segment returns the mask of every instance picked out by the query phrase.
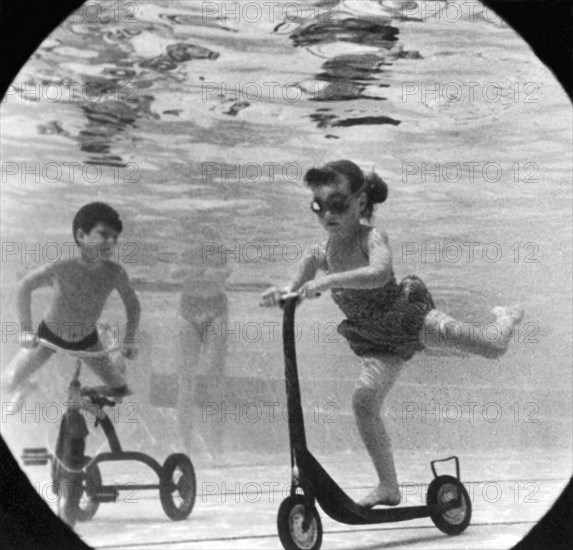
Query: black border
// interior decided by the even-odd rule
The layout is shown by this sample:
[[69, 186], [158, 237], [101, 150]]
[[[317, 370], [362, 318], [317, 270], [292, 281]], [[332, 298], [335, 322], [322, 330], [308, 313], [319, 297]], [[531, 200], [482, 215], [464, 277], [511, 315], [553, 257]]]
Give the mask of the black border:
[[[32, 487], [0, 436], [0, 547], [6, 550], [25, 548], [34, 549], [90, 548], [77, 535], [58, 520]], [[553, 73], [573, 101], [573, 82], [572, 27], [573, 4], [568, 0], [482, 0], [507, 22], [525, 39], [536, 54]], [[82, 0], [0, 0], [0, 48], [2, 63], [0, 74], [0, 94], [2, 98], [24, 64], [45, 38], [74, 10], [83, 4]], [[526, 550], [571, 548], [573, 541], [573, 490], [571, 480], [555, 505], [515, 549]]]
[[92, 547], [87, 545], [77, 536], [75, 532], [57, 518], [29, 482], [26, 476], [5, 444], [4, 440], [0, 437], [0, 542], [1, 550], [58, 550], [69, 549], [88, 550]]

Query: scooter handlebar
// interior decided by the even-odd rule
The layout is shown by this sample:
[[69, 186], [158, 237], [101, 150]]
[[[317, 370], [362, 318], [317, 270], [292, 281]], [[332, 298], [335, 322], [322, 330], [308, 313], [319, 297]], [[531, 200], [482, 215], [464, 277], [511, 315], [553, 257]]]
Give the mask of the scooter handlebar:
[[[279, 302], [280, 307], [284, 307], [284, 306], [288, 300], [291, 300], [296, 299], [297, 302], [299, 302], [306, 298], [297, 291], [293, 291], [295, 292], [290, 292], [285, 294], [280, 297]], [[321, 296], [320, 292], [319, 294], [318, 292], [317, 297]]]
[[296, 291], [292, 292], [290, 292], [285, 294], [280, 297], [280, 301], [282, 302], [286, 302], [288, 300], [296, 298], [301, 299], [302, 299], [302, 296]]

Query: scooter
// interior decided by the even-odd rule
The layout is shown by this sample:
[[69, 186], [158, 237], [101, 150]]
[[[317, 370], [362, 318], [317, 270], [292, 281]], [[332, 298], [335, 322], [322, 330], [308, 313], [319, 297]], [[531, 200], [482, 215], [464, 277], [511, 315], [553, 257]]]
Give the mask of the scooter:
[[[284, 309], [283, 318], [283, 341], [292, 478], [290, 495], [283, 500], [278, 511], [277, 523], [279, 538], [285, 550], [317, 550], [321, 547], [323, 531], [320, 516], [315, 505], [315, 501], [319, 503], [323, 511], [334, 520], [346, 524], [359, 525], [400, 522], [419, 518], [430, 517], [438, 529], [449, 535], [461, 534], [470, 524], [472, 508], [468, 493], [460, 480], [459, 460], [457, 456], [431, 461], [431, 467], [434, 477], [428, 488], [425, 506], [409, 506], [381, 509], [371, 509], [357, 504], [338, 486], [308, 449], [306, 439], [297, 367], [294, 324], [295, 310], [300, 297], [295, 293], [289, 293], [282, 298], [281, 304]], [[435, 464], [452, 460], [455, 462], [456, 476], [437, 474]]]

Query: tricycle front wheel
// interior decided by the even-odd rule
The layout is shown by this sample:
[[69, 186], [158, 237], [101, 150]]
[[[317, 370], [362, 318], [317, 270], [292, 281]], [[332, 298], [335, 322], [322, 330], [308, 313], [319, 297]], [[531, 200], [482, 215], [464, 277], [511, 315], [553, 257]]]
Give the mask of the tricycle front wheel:
[[78, 507], [77, 520], [81, 522], [91, 520], [95, 515], [99, 507], [99, 502], [97, 499], [97, 495], [99, 490], [102, 485], [102, 479], [101, 472], [97, 464], [93, 464], [86, 468], [84, 476], [84, 489]]
[[83, 488], [81, 476], [68, 476], [60, 481], [57, 499], [57, 505], [58, 517], [69, 526], [73, 527], [78, 518], [80, 507], [80, 500], [83, 493]]

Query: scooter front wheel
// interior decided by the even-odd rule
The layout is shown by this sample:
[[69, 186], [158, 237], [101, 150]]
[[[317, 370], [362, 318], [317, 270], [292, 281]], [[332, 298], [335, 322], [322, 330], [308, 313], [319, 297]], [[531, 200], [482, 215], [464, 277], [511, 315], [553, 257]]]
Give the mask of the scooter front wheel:
[[277, 520], [278, 533], [281, 542], [285, 550], [317, 550], [321, 547], [323, 530], [319, 514], [314, 506], [309, 508], [305, 504], [305, 498], [301, 495], [296, 495], [285, 498], [279, 508]]
[[469, 495], [461, 482], [455, 477], [444, 475], [436, 478], [429, 484], [427, 495], [427, 505], [435, 507], [435, 511], [431, 515], [432, 520], [438, 529], [449, 535], [457, 535], [463, 532], [468, 526], [471, 519], [472, 507]]

